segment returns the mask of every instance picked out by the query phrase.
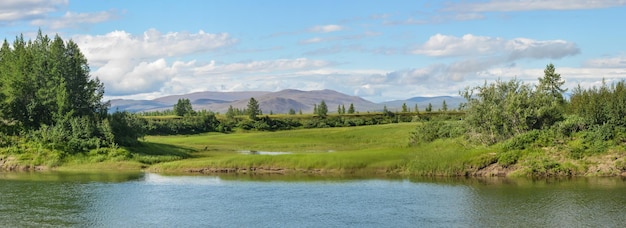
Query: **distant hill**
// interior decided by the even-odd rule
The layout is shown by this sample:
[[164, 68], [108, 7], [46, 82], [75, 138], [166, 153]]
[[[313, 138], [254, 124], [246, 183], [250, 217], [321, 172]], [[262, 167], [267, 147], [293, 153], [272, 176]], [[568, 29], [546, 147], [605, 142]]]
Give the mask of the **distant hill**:
[[121, 111], [135, 112], [139, 112], [149, 110], [160, 110], [170, 108], [172, 107], [172, 105], [152, 100], [134, 100], [118, 99], [110, 100], [111, 106], [109, 109], [110, 112]]
[[199, 103], [195, 101], [202, 100], [213, 100], [217, 103], [231, 102], [244, 99], [248, 99], [251, 97], [258, 97], [272, 92], [258, 91], [253, 91], [231, 92], [218, 92], [207, 91], [203, 92], [196, 92], [188, 94], [167, 96], [159, 98], [153, 99], [156, 101], [174, 105], [180, 98], [186, 98], [190, 100], [192, 104]]
[[[357, 110], [365, 111], [375, 109], [380, 105], [356, 96], [351, 96], [331, 90], [323, 90], [305, 91], [289, 89], [266, 94], [262, 96], [254, 97], [257, 100], [262, 111], [267, 114], [271, 112], [276, 113], [288, 113], [289, 109], [293, 109], [297, 112], [301, 110], [305, 113], [310, 113], [314, 110], [314, 105], [320, 103], [323, 99], [327, 105], [330, 112], [336, 112], [338, 105], [343, 105], [347, 108], [352, 102]], [[219, 112], [226, 112], [229, 106], [242, 109], [246, 107], [250, 97], [233, 102], [217, 104], [217, 103], [197, 107]]]
[[343, 105], [347, 110], [350, 104], [353, 104], [357, 112], [381, 111], [385, 105], [389, 111], [400, 111], [404, 102], [412, 111], [416, 103], [419, 109], [423, 111], [430, 102], [433, 106], [434, 111], [440, 108], [444, 99], [450, 109], [456, 109], [463, 99], [459, 97], [442, 96], [438, 97], [415, 97], [404, 100], [399, 100], [380, 103], [376, 103], [369, 101], [357, 96], [351, 96], [332, 90], [323, 90], [305, 91], [289, 89], [276, 92], [253, 91], [241, 92], [199, 92], [187, 94], [167, 96], [150, 100], [111, 100], [111, 106], [110, 111], [117, 111], [115, 110], [134, 112], [150, 111], [171, 109], [181, 97], [189, 99], [196, 110], [210, 110], [216, 112], [224, 113], [228, 110], [229, 106], [242, 109], [246, 108], [250, 98], [253, 97], [258, 101], [261, 109], [265, 114], [274, 113], [288, 113], [290, 109], [294, 109], [296, 112], [311, 113], [315, 105], [324, 100], [328, 107], [330, 113], [336, 112], [338, 106]]

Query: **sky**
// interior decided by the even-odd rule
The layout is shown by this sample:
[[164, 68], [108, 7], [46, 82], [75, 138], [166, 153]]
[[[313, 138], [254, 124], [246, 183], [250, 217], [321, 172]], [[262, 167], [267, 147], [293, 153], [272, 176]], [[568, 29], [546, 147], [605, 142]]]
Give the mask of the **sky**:
[[579, 86], [587, 88], [626, 79], [626, 0], [557, 0], [373, 1], [365, 0], [327, 1], [323, 0], [309, 1], [278, 0], [266, 1], [213, 0], [143, 1], [101, 0], [80, 1], [60, 0], [2, 0], [0, 4], [0, 37], [12, 42], [20, 33], [29, 39], [34, 38], [38, 30], [51, 36], [58, 34], [65, 40], [74, 40], [88, 59], [92, 77], [98, 77], [105, 85], [105, 99], [151, 99], [163, 96], [202, 91], [278, 91], [286, 89], [311, 90], [331, 89], [377, 102], [405, 99], [418, 96], [458, 95], [461, 90], [497, 80], [519, 79], [532, 84], [541, 76], [547, 64], [553, 63], [570, 90]]

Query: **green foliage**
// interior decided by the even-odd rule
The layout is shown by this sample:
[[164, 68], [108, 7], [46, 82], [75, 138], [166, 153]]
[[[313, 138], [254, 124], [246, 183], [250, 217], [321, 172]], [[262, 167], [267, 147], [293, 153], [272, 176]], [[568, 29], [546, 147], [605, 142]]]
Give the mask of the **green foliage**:
[[248, 115], [251, 120], [256, 120], [258, 115], [262, 114], [261, 113], [261, 112], [258, 101], [252, 97], [251, 97], [247, 105], [247, 113]]
[[353, 104], [354, 103], [351, 103], [348, 110], [348, 114], [354, 114], [355, 112], [355, 108]]
[[559, 122], [555, 125], [556, 131], [562, 136], [569, 137], [573, 135], [575, 133], [588, 129], [588, 124], [585, 120], [585, 119], [577, 115], [571, 115], [566, 117], [563, 121]]
[[315, 114], [319, 116], [321, 118], [326, 118], [328, 115], [328, 108], [324, 100], [322, 100], [318, 106], [317, 106]]
[[531, 130], [533, 131], [526, 132], [522, 134], [518, 135], [503, 142], [502, 147], [506, 150], [522, 150], [532, 146], [540, 137], [541, 132], [538, 130]]
[[562, 107], [555, 98], [542, 91], [536, 91], [528, 84], [524, 84], [518, 80], [514, 79], [507, 82], [498, 80], [494, 83], [488, 84], [471, 89], [467, 89], [461, 94], [466, 98], [468, 106], [466, 113], [465, 119], [469, 126], [471, 138], [488, 145], [503, 141], [517, 135], [522, 134], [531, 130], [546, 129], [563, 119], [563, 111]]
[[580, 86], [573, 91], [569, 108], [571, 112], [580, 116], [585, 119], [588, 123], [595, 125], [610, 124], [612, 125], [626, 127], [626, 82], [623, 80], [609, 86], [605, 83], [599, 88], [594, 87], [586, 90], [581, 89]]
[[431, 103], [430, 102], [425, 110], [427, 112], [432, 112], [432, 110], [433, 108]]
[[173, 109], [176, 115], [181, 116], [189, 115], [193, 115], [194, 113], [194, 111], [191, 103], [189, 99], [185, 98], [180, 98], [179, 100], [178, 98], [177, 104], [174, 105]]
[[466, 130], [462, 122], [458, 121], [440, 121], [437, 120], [433, 121], [427, 121], [417, 126], [415, 130], [410, 133], [409, 139], [409, 143], [413, 145], [431, 142], [438, 139], [447, 138], [454, 138], [459, 137], [465, 134]]
[[520, 157], [522, 152], [519, 150], [506, 150], [502, 152], [497, 154], [497, 162], [504, 167], [508, 167], [514, 164], [516, 164]]
[[188, 134], [194, 134], [208, 132], [213, 132], [217, 131], [224, 132], [229, 130], [232, 127], [224, 123], [234, 123], [233, 120], [228, 120], [221, 122], [217, 119], [214, 113], [210, 112], [200, 112], [193, 116], [187, 116], [175, 118], [164, 119], [144, 118], [145, 124], [146, 134], [153, 135], [165, 135]]
[[139, 144], [138, 138], [142, 138], [146, 133], [146, 120], [135, 115], [127, 112], [115, 112], [109, 116], [108, 120], [110, 128], [111, 134], [114, 138], [114, 142], [118, 145], [125, 146], [131, 146]]

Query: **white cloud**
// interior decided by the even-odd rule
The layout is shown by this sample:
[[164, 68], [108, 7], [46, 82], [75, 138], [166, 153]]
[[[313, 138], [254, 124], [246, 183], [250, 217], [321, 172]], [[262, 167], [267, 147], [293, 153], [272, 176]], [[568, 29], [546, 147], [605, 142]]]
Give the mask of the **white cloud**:
[[372, 37], [379, 36], [383, 33], [368, 31], [362, 33], [339, 36], [317, 37], [315, 37], [299, 41], [300, 44], [308, 44], [326, 42], [337, 41], [356, 40], [363, 39], [368, 37]]
[[57, 11], [61, 7], [68, 5], [68, 0], [26, 0], [28, 1], [20, 0], [4, 0], [0, 2], [0, 21], [6, 21], [27, 20], [34, 19], [43, 18], [51, 12]]
[[169, 82], [173, 81], [178, 77], [193, 74], [193, 70], [196, 65], [195, 61], [182, 62], [178, 61], [169, 64], [166, 57], [173, 57], [182, 58], [193, 54], [210, 52], [223, 47], [230, 46], [238, 42], [227, 34], [212, 34], [201, 31], [197, 33], [177, 32], [162, 33], [155, 29], [151, 29], [138, 36], [133, 35], [124, 31], [116, 31], [101, 35], [79, 35], [72, 38], [79, 46], [91, 65], [97, 69], [91, 74], [100, 78], [105, 84], [107, 94], [116, 95], [126, 95], [138, 93], [150, 93], [163, 90]]
[[83, 24], [93, 24], [111, 20], [118, 18], [118, 12], [114, 10], [104, 11], [93, 13], [84, 13], [66, 12], [63, 16], [59, 18], [55, 18], [37, 19], [32, 21], [31, 24], [37, 26], [46, 26], [52, 29], [57, 29], [71, 27], [77, 27]]
[[595, 68], [626, 68], [626, 56], [615, 56], [617, 57], [598, 58], [589, 60], [584, 63], [585, 66]]
[[277, 73], [286, 71], [316, 69], [329, 66], [333, 63], [327, 61], [319, 60], [312, 60], [304, 58], [299, 58], [295, 59], [284, 59], [261, 61], [256, 61], [235, 63], [219, 65], [212, 61], [208, 64], [195, 68], [194, 71], [196, 75], [232, 74], [251, 73], [268, 73], [266, 72]]
[[105, 64], [109, 61], [114, 60], [152, 59], [162, 57], [183, 56], [195, 53], [202, 53], [210, 51], [235, 44], [238, 41], [226, 33], [213, 34], [200, 31], [198, 33], [176, 32], [162, 33], [155, 29], [150, 29], [140, 36], [133, 35], [124, 31], [115, 31], [102, 35], [81, 35], [73, 37], [91, 64], [98, 66]]
[[626, 0], [603, 0], [599, 1], [595, 0], [552, 0], [548, 1], [542, 0], [491, 0], [484, 2], [472, 2], [450, 3], [442, 10], [446, 11], [467, 12], [497, 12], [520, 11], [545, 10], [572, 10], [591, 9], [604, 8], [617, 7], [626, 5]]
[[332, 25], [323, 25], [315, 26], [309, 29], [310, 32], [322, 33], [326, 33], [340, 31], [345, 30], [345, 27], [339, 25], [335, 25], [331, 24]]
[[419, 47], [413, 50], [411, 53], [437, 57], [464, 56], [504, 56], [510, 61], [525, 58], [539, 59], [543, 58], [558, 59], [564, 57], [579, 54], [580, 50], [575, 43], [562, 40], [551, 40], [541, 41], [524, 38], [517, 38], [510, 40], [497, 37], [477, 36], [469, 34], [460, 37], [437, 34], [430, 37], [428, 41]]

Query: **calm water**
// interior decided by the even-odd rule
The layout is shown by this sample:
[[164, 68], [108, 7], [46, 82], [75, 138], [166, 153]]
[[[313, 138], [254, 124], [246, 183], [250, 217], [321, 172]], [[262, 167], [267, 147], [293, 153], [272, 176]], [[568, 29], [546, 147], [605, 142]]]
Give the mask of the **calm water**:
[[319, 178], [306, 177], [168, 176], [146, 173], [118, 174], [39, 173], [0, 173], [0, 226], [5, 227], [290, 227], [626, 227], [626, 180], [619, 178], [585, 178], [561, 180], [495, 179], [424, 179], [418, 180]]

